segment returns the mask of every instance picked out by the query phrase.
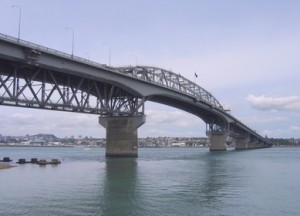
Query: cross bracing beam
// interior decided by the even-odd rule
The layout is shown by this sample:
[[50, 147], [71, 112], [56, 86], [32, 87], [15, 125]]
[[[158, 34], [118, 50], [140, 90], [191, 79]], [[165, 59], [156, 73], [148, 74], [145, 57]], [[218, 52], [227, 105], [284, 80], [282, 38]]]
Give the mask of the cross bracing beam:
[[0, 104], [3, 105], [24, 107], [65, 111], [98, 114], [101, 116], [135, 116], [144, 114], [144, 99], [136, 97], [121, 89], [113, 85], [89, 79], [68, 74], [62, 74], [54, 71], [33, 66], [28, 67], [23, 65], [19, 65], [9, 62], [0, 61]]
[[140, 79], [160, 85], [180, 92], [186, 94], [195, 98], [195, 100], [210, 104], [212, 106], [223, 110], [223, 108], [219, 101], [210, 93], [203, 88], [191, 81], [187, 79], [179, 74], [176, 74], [170, 71], [155, 67], [141, 66], [134, 67], [118, 67], [114, 69], [125, 74], [130, 75], [136, 78]]

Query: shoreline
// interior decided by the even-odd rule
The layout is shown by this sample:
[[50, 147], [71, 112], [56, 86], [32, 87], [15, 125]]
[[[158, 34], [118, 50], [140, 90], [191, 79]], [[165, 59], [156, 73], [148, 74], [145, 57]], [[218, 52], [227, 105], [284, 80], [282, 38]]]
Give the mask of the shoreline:
[[66, 145], [66, 146], [61, 145], [57, 146], [49, 146], [51, 145], [48, 146], [44, 145], [46, 146], [32, 145], [0, 145], [0, 147], [73, 147], [75, 146], [70, 146]]
[[[50, 148], [54, 147], [62, 148], [60, 147], [75, 148], [79, 147], [86, 148], [106, 148], [103, 146], [87, 146], [69, 145], [56, 145], [58, 146], [52, 145], [46, 145], [42, 146], [38, 145], [10, 145], [4, 144], [6, 145], [0, 144], [0, 148], [3, 147], [41, 147]], [[208, 146], [179, 146], [181, 147], [175, 146], [176, 147], [168, 146], [141, 146], [138, 148], [208, 148]], [[285, 147], [300, 147], [300, 145], [274, 145], [270, 148], [275, 148], [280, 147], [278, 148]], [[231, 147], [233, 146], [228, 146]]]
[[0, 163], [0, 170], [3, 169], [7, 169], [15, 167], [15, 166], [8, 164], [6, 164]]

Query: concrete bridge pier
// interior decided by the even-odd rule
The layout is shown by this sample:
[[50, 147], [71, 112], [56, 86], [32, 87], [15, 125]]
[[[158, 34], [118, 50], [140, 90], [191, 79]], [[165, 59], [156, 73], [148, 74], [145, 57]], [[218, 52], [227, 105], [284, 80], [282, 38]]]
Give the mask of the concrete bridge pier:
[[138, 157], [138, 133], [137, 129], [145, 123], [145, 116], [133, 116], [131, 117], [99, 117], [99, 124], [106, 128], [106, 157]]
[[226, 151], [226, 139], [228, 135], [228, 133], [226, 132], [214, 132], [209, 134], [210, 142], [210, 146], [209, 150], [212, 151]]
[[235, 141], [235, 149], [238, 150], [248, 149], [248, 145], [249, 139], [243, 138], [236, 138]]
[[262, 146], [262, 144], [257, 141], [251, 141], [253, 142], [249, 142], [248, 145], [248, 149], [255, 149], [263, 147]]

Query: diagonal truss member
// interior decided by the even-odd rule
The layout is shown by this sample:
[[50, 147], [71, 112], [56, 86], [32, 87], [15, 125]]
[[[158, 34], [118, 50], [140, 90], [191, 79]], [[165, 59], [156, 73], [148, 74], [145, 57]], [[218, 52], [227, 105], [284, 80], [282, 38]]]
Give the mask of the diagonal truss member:
[[0, 70], [0, 104], [3, 105], [25, 107], [38, 108], [65, 111], [98, 114], [101, 116], [135, 116], [144, 114], [144, 98], [139, 98], [113, 85], [99, 81], [56, 72], [47, 69], [35, 68], [22, 68], [15, 67], [8, 70]]

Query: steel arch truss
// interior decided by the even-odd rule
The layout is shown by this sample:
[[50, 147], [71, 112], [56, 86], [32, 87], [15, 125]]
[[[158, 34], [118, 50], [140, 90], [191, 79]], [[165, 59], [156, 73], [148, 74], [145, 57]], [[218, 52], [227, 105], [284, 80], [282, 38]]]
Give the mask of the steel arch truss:
[[135, 116], [144, 114], [144, 98], [138, 98], [119, 88], [110, 84], [81, 77], [77, 77], [72, 75], [64, 74], [49, 70], [35, 67], [20, 67], [16, 66], [2, 67], [3, 65], [0, 61], [0, 105], [16, 106], [23, 107], [45, 109], [64, 111], [98, 114], [101, 116]]
[[[202, 102], [207, 104], [214, 108], [219, 109], [223, 112], [226, 112], [218, 100], [210, 93], [203, 88], [199, 86], [193, 82], [180, 75], [157, 67], [139, 66], [134, 67], [128, 66], [130, 67], [119, 67], [113, 68], [117, 71], [135, 78], [174, 90], [186, 95], [193, 97], [196, 102]], [[243, 138], [247, 139], [251, 142], [264, 142], [265, 139], [249, 128], [248, 129], [244, 129], [216, 115], [212, 115], [210, 116], [206, 116], [205, 120], [206, 124], [206, 135], [214, 134], [218, 134], [228, 133], [231, 137], [236, 138]]]
[[122, 67], [114, 68], [118, 71], [123, 73], [134, 77], [140, 79], [163, 86], [170, 89], [175, 90], [187, 95], [194, 97], [195, 101], [201, 101], [206, 103], [215, 107], [223, 110], [223, 108], [217, 99], [210, 93], [203, 88], [199, 86], [193, 82], [178, 74], [160, 68], [144, 66], [139, 66], [135, 67]]

